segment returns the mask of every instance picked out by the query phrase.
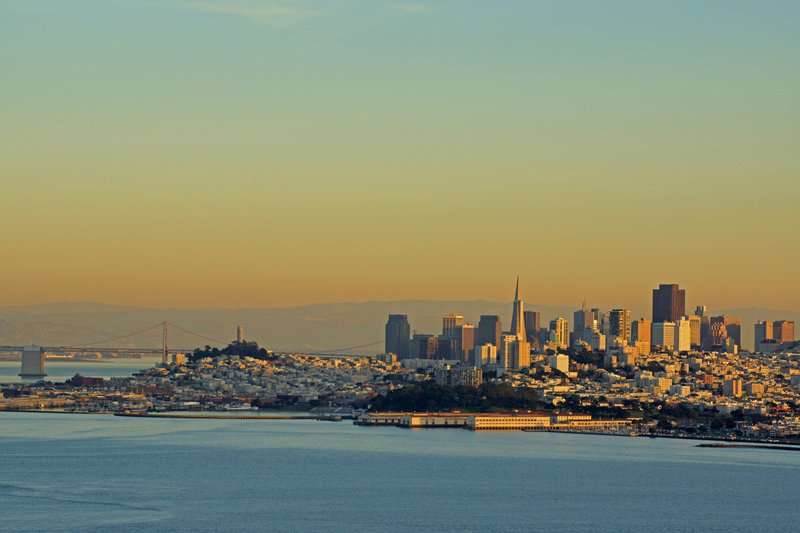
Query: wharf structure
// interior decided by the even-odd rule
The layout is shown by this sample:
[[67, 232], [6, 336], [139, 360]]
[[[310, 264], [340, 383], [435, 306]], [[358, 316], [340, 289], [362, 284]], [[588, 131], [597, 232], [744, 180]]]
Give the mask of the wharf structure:
[[22, 359], [20, 376], [25, 379], [36, 379], [46, 377], [45, 368], [45, 356], [44, 352], [40, 346], [29, 345], [31, 346], [24, 346], [22, 352]]
[[412, 428], [464, 428], [472, 430], [548, 430], [571, 431], [616, 430], [630, 428], [633, 423], [631, 419], [609, 420], [593, 420], [590, 415], [578, 413], [558, 413], [536, 412], [501, 413], [420, 412], [368, 412], [359, 416], [355, 424], [371, 426], [376, 425]]

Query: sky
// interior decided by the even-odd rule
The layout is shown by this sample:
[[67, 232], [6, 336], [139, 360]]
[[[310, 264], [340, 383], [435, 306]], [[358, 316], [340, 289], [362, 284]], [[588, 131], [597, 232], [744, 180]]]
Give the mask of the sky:
[[679, 283], [687, 292], [687, 308], [704, 303], [709, 309], [753, 306], [800, 310], [800, 58], [800, 3], [793, 1], [433, 2], [217, 0], [0, 0], [0, 306], [74, 300], [161, 307], [269, 307], [340, 301], [447, 299], [511, 301], [515, 276], [522, 276], [524, 300], [549, 305], [649, 308], [652, 291], [659, 283]]

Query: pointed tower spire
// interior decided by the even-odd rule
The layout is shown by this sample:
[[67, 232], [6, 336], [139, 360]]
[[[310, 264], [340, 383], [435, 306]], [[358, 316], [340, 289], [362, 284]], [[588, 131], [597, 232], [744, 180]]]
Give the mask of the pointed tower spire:
[[511, 327], [510, 332], [512, 335], [516, 335], [523, 340], [526, 338], [526, 334], [524, 321], [523, 304], [519, 297], [519, 277], [518, 275], [516, 284], [515, 295], [513, 305]]

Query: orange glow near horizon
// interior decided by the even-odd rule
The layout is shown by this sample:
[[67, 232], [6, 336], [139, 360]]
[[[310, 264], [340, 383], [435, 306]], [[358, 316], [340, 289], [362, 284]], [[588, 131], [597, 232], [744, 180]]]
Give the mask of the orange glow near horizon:
[[557, 3], [493, 13], [480, 2], [408, 12], [387, 7], [349, 11], [326, 5], [325, 17], [255, 18], [245, 13], [122, 3], [66, 7], [46, 0], [34, 11], [12, 3], [0, 5], [0, 63], [7, 75], [0, 89], [0, 197], [2, 306], [61, 301], [84, 301], [160, 307], [276, 307], [325, 302], [414, 299], [510, 301], [512, 280], [520, 274], [525, 302], [578, 307], [585, 297], [595, 306], [649, 309], [651, 292], [659, 283], [679, 283], [687, 292], [687, 308], [765, 307], [799, 311], [800, 162], [797, 157], [800, 121], [795, 4], [763, 6], [759, 13], [729, 5], [692, 9], [692, 17], [714, 24], [685, 25], [685, 5], [665, 6], [657, 18], [647, 6], [631, 4], [624, 26], [599, 4], [577, 14]]

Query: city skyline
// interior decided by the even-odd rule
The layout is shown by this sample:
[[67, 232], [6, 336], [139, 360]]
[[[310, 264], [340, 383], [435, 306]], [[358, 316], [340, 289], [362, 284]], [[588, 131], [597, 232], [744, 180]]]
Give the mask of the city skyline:
[[[416, 299], [507, 299], [506, 280], [519, 273], [536, 303], [559, 306], [587, 299], [602, 307], [648, 308], [648, 297], [640, 289], [668, 280], [693, 290], [692, 301], [716, 308], [759, 306], [797, 310], [799, 248], [785, 244], [797, 238], [800, 167], [795, 156], [800, 124], [797, 21], [800, 7], [793, 3], [716, 2], [688, 4], [530, 2], [495, 9], [479, 2], [398, 4], [390, 2], [181, 2], [6, 0], [0, 2], [0, 64], [6, 74], [0, 92], [4, 128], [0, 134], [0, 221], [4, 225], [2, 276], [1, 306], [72, 300], [159, 307], [276, 307], [328, 302]], [[513, 263], [475, 252], [478, 242], [516, 251]]]

